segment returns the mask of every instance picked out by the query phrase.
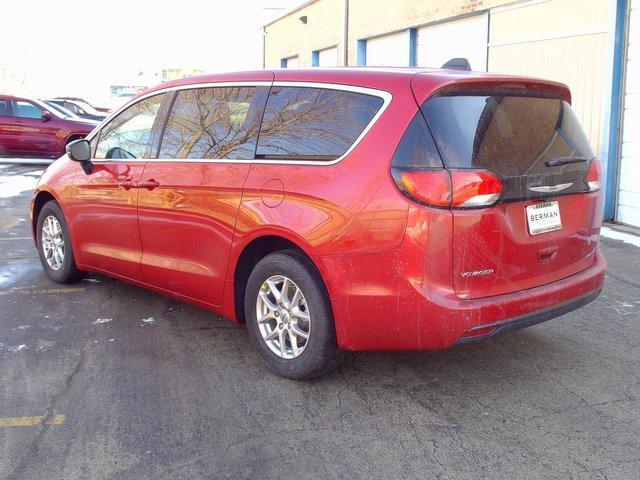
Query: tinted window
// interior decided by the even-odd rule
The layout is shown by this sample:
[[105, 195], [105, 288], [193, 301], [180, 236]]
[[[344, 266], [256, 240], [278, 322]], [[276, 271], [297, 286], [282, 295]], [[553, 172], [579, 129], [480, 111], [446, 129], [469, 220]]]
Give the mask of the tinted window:
[[159, 158], [202, 158], [253, 159], [260, 122], [268, 91], [268, 87], [218, 87], [183, 90], [178, 92], [168, 119], [159, 154]]
[[63, 102], [62, 105], [65, 108], [71, 111], [76, 114], [86, 114], [86, 112], [76, 104], [68, 102]]
[[417, 168], [442, 168], [443, 165], [422, 113], [418, 111], [405, 132], [395, 152], [392, 162], [392, 166], [402, 168], [414, 169]]
[[544, 172], [547, 168], [546, 162], [559, 157], [594, 157], [588, 141], [569, 105], [560, 99], [519, 96], [443, 96], [429, 99], [422, 108], [428, 121], [445, 164], [451, 167], [478, 167], [491, 169], [501, 174], [510, 176]]
[[10, 116], [11, 114], [10, 104], [9, 100], [4, 99], [0, 99], [0, 115], [6, 116]]
[[13, 116], [23, 118], [41, 119], [42, 115], [42, 110], [38, 107], [30, 102], [18, 100], [19, 101], [13, 101]]
[[155, 158], [155, 144], [157, 140], [157, 133], [162, 122], [163, 115], [159, 113], [166, 94], [160, 94], [138, 102], [125, 110], [113, 119], [101, 130], [96, 149], [95, 158], [99, 159], [146, 158]]
[[332, 160], [345, 153], [371, 121], [383, 104], [383, 100], [378, 97], [358, 93], [327, 89], [298, 87], [273, 87], [269, 96], [260, 133], [256, 154], [257, 158], [288, 159]]

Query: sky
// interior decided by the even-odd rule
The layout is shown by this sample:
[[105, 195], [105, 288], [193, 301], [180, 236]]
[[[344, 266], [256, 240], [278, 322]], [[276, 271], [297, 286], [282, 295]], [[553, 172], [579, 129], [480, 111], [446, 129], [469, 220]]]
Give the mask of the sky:
[[153, 73], [165, 68], [201, 69], [207, 72], [227, 71], [262, 68], [262, 24], [297, 4], [301, 0], [183, 0], [168, 2], [145, 0], [3, 0], [3, 26], [0, 30], [0, 92], [39, 97], [59, 95], [96, 97], [108, 94], [108, 85], [127, 83], [156, 83]]

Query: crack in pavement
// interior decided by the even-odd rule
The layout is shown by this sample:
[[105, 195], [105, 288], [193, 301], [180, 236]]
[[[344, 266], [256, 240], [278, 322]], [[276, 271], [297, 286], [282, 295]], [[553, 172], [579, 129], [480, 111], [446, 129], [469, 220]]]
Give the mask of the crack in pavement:
[[46, 409], [37, 434], [26, 448], [19, 463], [13, 469], [11, 473], [7, 476], [6, 480], [12, 480], [22, 478], [20, 475], [28, 466], [29, 462], [37, 456], [43, 439], [51, 426], [50, 421], [54, 414], [59, 404], [69, 391], [73, 385], [75, 378], [87, 364], [87, 351], [85, 345], [80, 353], [80, 358], [77, 362], [73, 370], [66, 378], [62, 390], [52, 397]]

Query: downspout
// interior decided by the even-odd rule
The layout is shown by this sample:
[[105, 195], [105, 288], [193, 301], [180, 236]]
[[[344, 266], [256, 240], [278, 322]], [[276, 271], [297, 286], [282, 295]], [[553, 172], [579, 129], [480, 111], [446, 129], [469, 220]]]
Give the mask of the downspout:
[[603, 105], [603, 132], [600, 156], [602, 163], [603, 184], [605, 197], [604, 220], [614, 220], [616, 215], [618, 179], [621, 147], [622, 116], [624, 92], [625, 58], [628, 18], [628, 0], [608, 0], [609, 16], [607, 39], [607, 51], [605, 69], [605, 91]]
[[348, 38], [349, 30], [348, 32], [349, 14], [349, 0], [344, 0], [343, 25], [343, 55], [344, 53], [343, 64], [344, 66], [348, 66]]
[[263, 26], [262, 29], [262, 68], [265, 69], [266, 67], [266, 26]]

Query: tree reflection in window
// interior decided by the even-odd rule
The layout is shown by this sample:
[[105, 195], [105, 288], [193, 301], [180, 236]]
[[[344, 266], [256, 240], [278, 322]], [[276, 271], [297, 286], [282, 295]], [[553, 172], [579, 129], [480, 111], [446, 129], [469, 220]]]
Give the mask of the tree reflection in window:
[[379, 97], [353, 92], [320, 88], [298, 87], [274, 87], [270, 93], [264, 115], [255, 158], [278, 159], [334, 160], [344, 154], [359, 136], [382, 106], [383, 100]]
[[156, 120], [166, 94], [160, 94], [141, 101], [126, 109], [107, 124], [101, 131], [96, 149], [95, 158], [102, 159], [154, 158], [156, 152], [152, 152], [153, 139], [152, 130], [157, 131], [158, 127]]
[[212, 159], [253, 159], [262, 112], [268, 91], [268, 87], [215, 87], [213, 88], [199, 88], [179, 91], [168, 119], [161, 146], [159, 157], [185, 159], [195, 158]]

